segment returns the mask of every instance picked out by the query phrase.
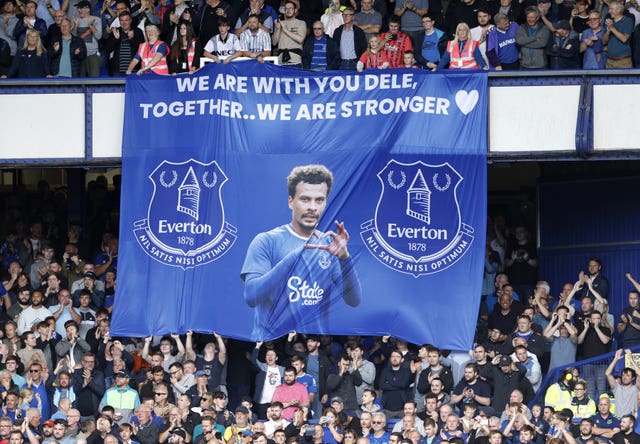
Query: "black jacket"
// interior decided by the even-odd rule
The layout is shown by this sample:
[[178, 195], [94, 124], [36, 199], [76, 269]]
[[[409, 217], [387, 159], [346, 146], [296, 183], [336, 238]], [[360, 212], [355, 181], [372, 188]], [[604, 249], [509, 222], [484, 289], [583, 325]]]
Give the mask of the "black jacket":
[[[81, 68], [82, 61], [87, 57], [87, 52], [85, 43], [81, 38], [71, 35], [70, 52], [72, 77], [79, 77]], [[61, 60], [63, 48], [63, 39], [61, 34], [51, 42], [48, 51], [50, 62], [50, 66], [51, 74], [55, 76], [59, 73], [60, 62]], [[59, 45], [58, 50], [54, 49], [56, 43]], [[80, 51], [76, 54], [76, 50]]]
[[[365, 33], [359, 28], [353, 25], [355, 43], [354, 44], [356, 55], [356, 59], [359, 59], [362, 54], [366, 51], [368, 45]], [[339, 49], [341, 40], [342, 33], [344, 29], [344, 25], [342, 25], [334, 31], [333, 39], [336, 43]], [[342, 59], [342, 55], [339, 57]]]
[[[105, 42], [105, 50], [108, 55], [113, 52], [113, 56], [108, 61], [109, 74], [113, 76], [125, 75], [125, 73], [119, 71], [119, 66], [121, 47], [121, 41], [123, 33], [122, 28], [119, 28], [120, 38], [116, 39], [113, 32], [111, 32]], [[139, 28], [136, 27], [131, 29], [134, 33], [133, 38], [128, 40], [131, 50], [131, 56], [134, 57], [140, 45], [145, 41], [143, 33]]]

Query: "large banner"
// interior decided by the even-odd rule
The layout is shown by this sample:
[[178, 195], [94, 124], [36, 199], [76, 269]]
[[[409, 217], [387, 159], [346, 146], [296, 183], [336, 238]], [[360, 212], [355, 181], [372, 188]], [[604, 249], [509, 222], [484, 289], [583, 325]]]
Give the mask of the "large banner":
[[295, 330], [302, 333], [369, 335], [390, 334], [417, 343], [431, 343], [448, 349], [465, 349], [472, 344], [480, 298], [485, 252], [487, 74], [432, 73], [419, 70], [314, 73], [248, 61], [224, 65], [210, 64], [192, 76], [133, 76], [127, 79], [123, 152], [123, 172], [117, 300], [110, 334], [136, 336], [194, 331], [211, 332], [246, 340], [269, 340]]

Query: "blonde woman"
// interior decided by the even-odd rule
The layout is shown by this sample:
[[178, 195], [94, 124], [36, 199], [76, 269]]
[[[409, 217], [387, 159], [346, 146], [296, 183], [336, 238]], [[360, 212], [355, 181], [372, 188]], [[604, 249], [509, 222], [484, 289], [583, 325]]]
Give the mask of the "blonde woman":
[[489, 69], [483, 58], [479, 48], [479, 42], [471, 39], [471, 34], [469, 26], [466, 23], [462, 22], [457, 25], [454, 39], [448, 42], [445, 54], [440, 62], [439, 67], [443, 68], [448, 65], [449, 69]]
[[36, 78], [51, 77], [49, 61], [47, 53], [41, 41], [40, 32], [34, 29], [29, 29], [26, 34], [25, 42], [22, 48], [17, 52], [7, 75], [3, 75], [2, 78], [12, 77], [23, 78]]
[[389, 67], [389, 60], [386, 52], [382, 50], [383, 46], [382, 40], [377, 36], [373, 36], [369, 41], [368, 48], [361, 56], [357, 64], [357, 69], [359, 73], [366, 69], [376, 68], [381, 69], [385, 69]]

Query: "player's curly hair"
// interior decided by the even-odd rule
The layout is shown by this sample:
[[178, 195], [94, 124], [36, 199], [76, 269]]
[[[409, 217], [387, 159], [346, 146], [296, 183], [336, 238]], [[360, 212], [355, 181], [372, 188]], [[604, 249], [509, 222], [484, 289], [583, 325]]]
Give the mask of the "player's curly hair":
[[327, 183], [327, 195], [331, 191], [333, 180], [333, 175], [330, 170], [323, 165], [317, 164], [310, 164], [312, 165], [297, 166], [291, 171], [287, 178], [287, 183], [288, 193], [291, 198], [295, 197], [296, 189], [298, 183], [303, 182], [311, 184], [316, 184]]

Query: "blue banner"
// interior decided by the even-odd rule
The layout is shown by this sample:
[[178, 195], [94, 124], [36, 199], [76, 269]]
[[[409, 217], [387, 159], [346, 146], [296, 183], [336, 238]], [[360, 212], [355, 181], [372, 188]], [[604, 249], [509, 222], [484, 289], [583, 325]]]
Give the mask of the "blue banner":
[[315, 73], [250, 62], [210, 64], [191, 76], [131, 76], [126, 82], [118, 293], [110, 335], [146, 336], [152, 334], [183, 333], [188, 329], [250, 340], [268, 340], [295, 330], [302, 333], [370, 335], [390, 334], [415, 343], [430, 343], [448, 349], [466, 349], [472, 344], [480, 297], [485, 253], [487, 86], [486, 74], [435, 73], [404, 69], [360, 73], [340, 72]]

